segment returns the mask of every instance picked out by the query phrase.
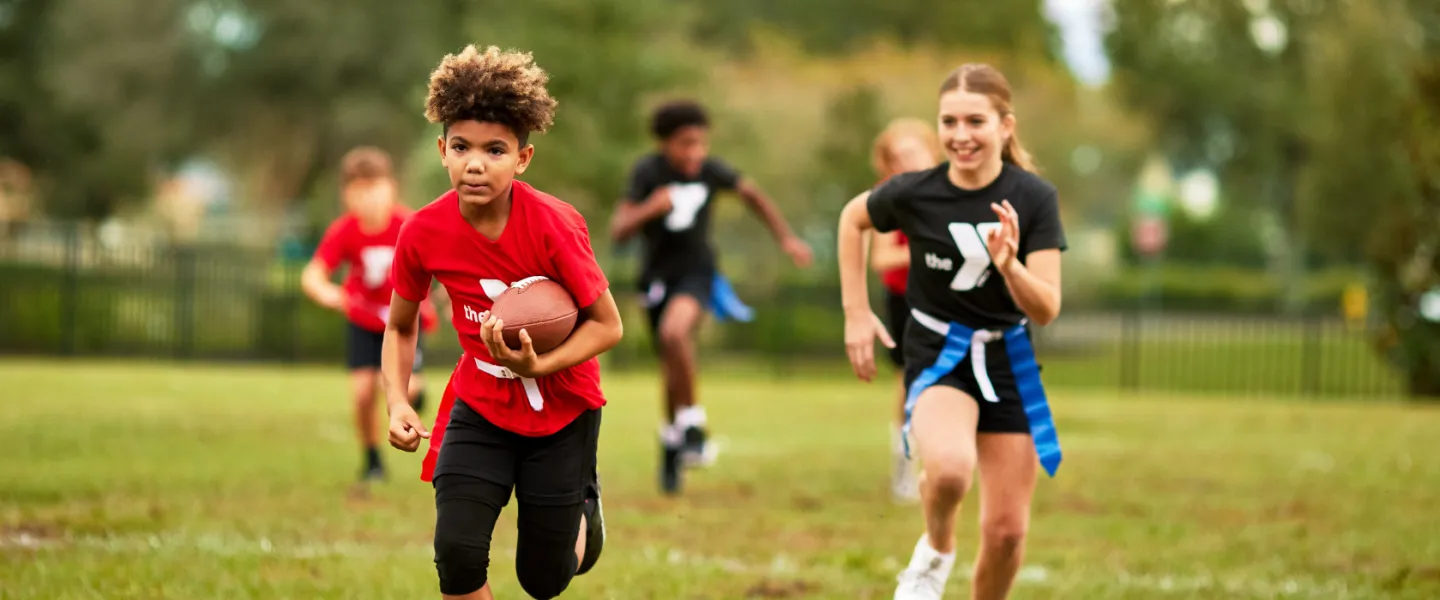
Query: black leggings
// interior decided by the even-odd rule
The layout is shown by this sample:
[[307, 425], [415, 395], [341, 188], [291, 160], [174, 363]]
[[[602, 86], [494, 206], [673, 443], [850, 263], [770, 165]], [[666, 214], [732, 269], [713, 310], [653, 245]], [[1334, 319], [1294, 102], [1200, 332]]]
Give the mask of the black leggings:
[[[491, 540], [497, 518], [510, 497], [510, 489], [482, 479], [460, 475], [444, 475], [435, 479], [437, 511], [437, 526], [435, 534], [435, 558], [442, 594], [461, 595], [477, 591], [487, 583]], [[560, 506], [538, 505], [519, 500], [516, 572], [522, 588], [534, 598], [547, 599], [556, 597], [567, 588], [579, 565], [574, 552], [583, 504]]]
[[513, 489], [519, 507], [516, 570], [520, 584], [529, 595], [542, 600], [556, 597], [566, 589], [579, 567], [575, 552], [587, 489], [594, 485], [600, 409], [586, 411], [557, 433], [541, 438], [526, 437], [498, 428], [461, 401], [456, 403], [439, 454], [434, 482], [436, 501], [435, 560], [442, 594], [461, 595], [477, 591], [487, 583], [490, 549], [494, 526]]

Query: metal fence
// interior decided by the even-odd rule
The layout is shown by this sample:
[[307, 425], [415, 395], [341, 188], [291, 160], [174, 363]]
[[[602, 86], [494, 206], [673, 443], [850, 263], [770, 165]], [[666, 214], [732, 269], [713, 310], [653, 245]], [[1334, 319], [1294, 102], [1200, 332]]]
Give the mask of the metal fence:
[[[344, 318], [315, 306], [300, 292], [299, 275], [304, 263], [272, 252], [229, 246], [176, 246], [164, 242], [105, 244], [105, 237], [71, 227], [0, 239], [0, 353], [16, 355], [141, 357], [182, 360], [263, 361], [283, 363], [340, 363], [343, 356]], [[1335, 395], [1385, 395], [1401, 393], [1404, 382], [1359, 332], [1335, 317], [1273, 317], [1067, 308], [1061, 320], [1034, 333], [1046, 381], [1052, 385], [1149, 391]], [[838, 287], [833, 284], [742, 285], [738, 293], [758, 311], [753, 323], [705, 325], [700, 335], [705, 368], [761, 368], [781, 377], [809, 369], [846, 373]], [[611, 283], [629, 325], [625, 341], [602, 360], [612, 369], [647, 368], [655, 359], [643, 312], [629, 283], [618, 277]], [[426, 343], [432, 366], [455, 361], [460, 350], [448, 323]]]

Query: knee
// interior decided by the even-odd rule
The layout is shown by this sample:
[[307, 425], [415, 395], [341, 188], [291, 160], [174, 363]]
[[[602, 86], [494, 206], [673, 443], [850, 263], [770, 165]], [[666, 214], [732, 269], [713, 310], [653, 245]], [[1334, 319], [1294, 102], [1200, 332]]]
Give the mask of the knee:
[[434, 540], [434, 559], [439, 577], [441, 592], [448, 595], [465, 595], [479, 590], [488, 582], [489, 550], [489, 540], [482, 536], [468, 535], [458, 532], [459, 528], [437, 528]]
[[678, 325], [670, 324], [663, 324], [658, 334], [660, 346], [668, 351], [675, 351], [684, 348], [690, 341], [690, 337], [688, 328]]
[[1022, 514], [1003, 514], [987, 518], [981, 523], [982, 543], [992, 551], [996, 551], [1006, 554], [1014, 554], [1019, 552], [1023, 546], [1028, 528], [1028, 519]]
[[967, 493], [971, 486], [972, 482], [973, 465], [961, 460], [940, 460], [926, 463], [924, 468], [925, 472], [926, 484], [932, 494], [938, 498], [950, 498], [958, 501]]

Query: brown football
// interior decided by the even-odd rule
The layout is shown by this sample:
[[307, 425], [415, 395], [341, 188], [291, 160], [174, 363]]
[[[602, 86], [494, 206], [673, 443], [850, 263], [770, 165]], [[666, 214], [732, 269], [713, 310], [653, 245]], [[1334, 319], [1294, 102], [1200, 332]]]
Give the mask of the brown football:
[[574, 300], [563, 286], [545, 277], [531, 277], [514, 284], [497, 298], [491, 307], [491, 314], [503, 322], [502, 336], [507, 346], [517, 350], [521, 348], [519, 333], [523, 328], [530, 336], [535, 354], [542, 354], [551, 350], [563, 343], [574, 329], [578, 316], [578, 309]]

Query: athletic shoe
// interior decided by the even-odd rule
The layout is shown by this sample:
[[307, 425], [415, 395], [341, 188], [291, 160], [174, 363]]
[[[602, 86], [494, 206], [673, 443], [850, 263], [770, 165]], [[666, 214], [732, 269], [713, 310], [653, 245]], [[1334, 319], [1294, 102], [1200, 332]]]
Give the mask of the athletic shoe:
[[682, 466], [681, 449], [665, 442], [662, 438], [661, 445], [660, 486], [663, 492], [671, 495], [679, 493], [681, 485], [681, 474]]
[[714, 464], [718, 456], [718, 448], [714, 441], [709, 439], [708, 432], [702, 426], [691, 426], [685, 428], [681, 453], [685, 466], [691, 468], [701, 468], [708, 467]]
[[915, 548], [909, 565], [898, 577], [899, 584], [894, 595], [894, 600], [938, 600], [942, 598], [949, 575], [955, 563], [955, 554], [944, 555], [935, 550], [929, 543], [927, 536], [922, 535]]
[[589, 571], [598, 560], [603, 549], [606, 536], [602, 507], [599, 481], [597, 472], [593, 484], [588, 492], [583, 509], [586, 521], [586, 545], [584, 550], [583, 557], [576, 574], [581, 575]]

